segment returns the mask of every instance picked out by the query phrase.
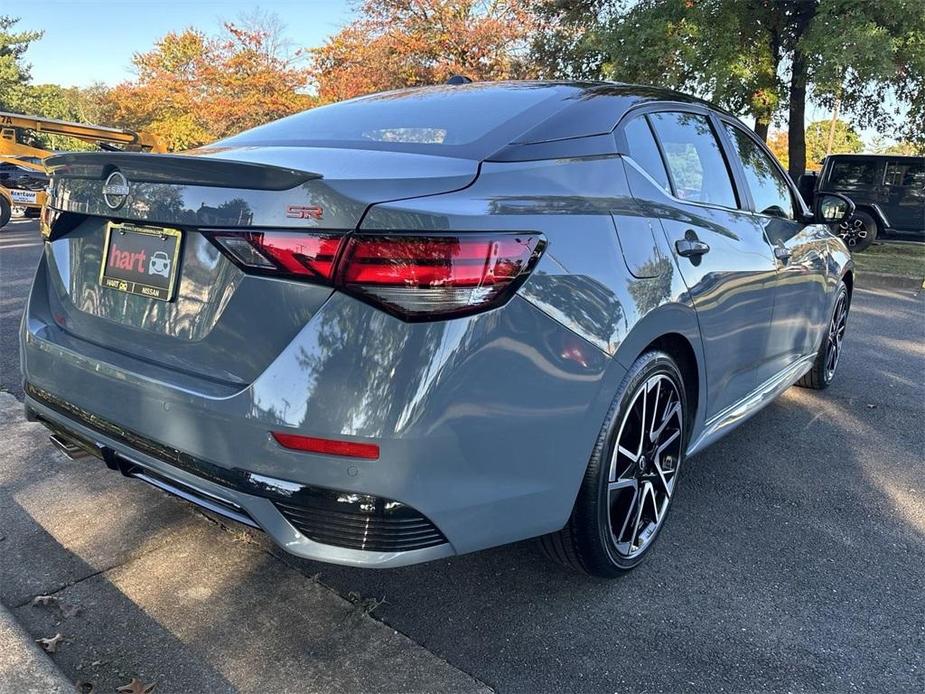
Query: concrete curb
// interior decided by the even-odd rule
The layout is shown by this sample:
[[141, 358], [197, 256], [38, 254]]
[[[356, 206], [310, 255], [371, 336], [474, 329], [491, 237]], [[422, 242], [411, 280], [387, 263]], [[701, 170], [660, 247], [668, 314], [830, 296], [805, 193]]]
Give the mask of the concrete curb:
[[0, 694], [21, 694], [25, 692], [39, 692], [53, 694], [74, 692], [74, 686], [47, 655], [43, 653], [33, 640], [21, 627], [6, 608], [0, 605]]
[[863, 288], [874, 289], [879, 288], [883, 289], [904, 290], [918, 290], [925, 287], [925, 282], [920, 278], [914, 278], [886, 273], [872, 272], [860, 270], [857, 273], [857, 286]]

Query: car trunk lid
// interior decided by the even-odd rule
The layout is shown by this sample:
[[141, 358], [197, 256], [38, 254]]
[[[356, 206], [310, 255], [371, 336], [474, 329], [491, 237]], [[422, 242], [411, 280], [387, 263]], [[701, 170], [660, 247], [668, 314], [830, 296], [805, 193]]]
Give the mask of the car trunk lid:
[[[469, 185], [477, 173], [477, 161], [383, 151], [262, 147], [241, 149], [204, 149], [188, 155], [159, 155], [128, 153], [85, 153], [58, 155], [47, 160], [52, 177], [49, 243], [46, 250], [50, 319], [72, 336], [125, 355], [182, 373], [240, 387], [252, 382], [282, 350], [331, 295], [331, 287], [245, 273], [202, 233], [212, 230], [322, 231], [337, 234], [354, 230], [371, 203], [450, 191]], [[107, 236], [131, 233], [131, 224], [146, 229], [175, 228], [180, 234], [174, 294], [170, 301], [103, 286], [102, 261], [108, 251]], [[169, 253], [156, 259], [155, 271], [168, 271]], [[148, 270], [147, 255], [137, 269]]]

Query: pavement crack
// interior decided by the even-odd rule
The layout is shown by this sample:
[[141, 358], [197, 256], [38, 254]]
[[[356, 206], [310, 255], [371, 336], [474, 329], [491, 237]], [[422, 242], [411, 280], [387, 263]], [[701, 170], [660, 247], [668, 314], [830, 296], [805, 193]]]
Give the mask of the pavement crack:
[[[163, 548], [169, 541], [165, 541], [127, 557], [123, 561], [107, 566], [76, 579], [63, 584], [53, 590], [43, 592], [42, 595], [49, 596], [54, 596], [66, 590], [98, 576], [108, 573], [114, 570], [131, 563]], [[8, 606], [8, 609], [15, 610], [30, 604], [34, 598], [33, 596], [20, 603]]]
[[[117, 568], [119, 565], [114, 566], [101, 569], [81, 577], [81, 578], [65, 583], [53, 590], [44, 592], [43, 596], [54, 596], [68, 589], [85, 581], [105, 573], [113, 568]], [[9, 609], [16, 610], [32, 603], [35, 596], [34, 596], [20, 603], [9, 606]]]

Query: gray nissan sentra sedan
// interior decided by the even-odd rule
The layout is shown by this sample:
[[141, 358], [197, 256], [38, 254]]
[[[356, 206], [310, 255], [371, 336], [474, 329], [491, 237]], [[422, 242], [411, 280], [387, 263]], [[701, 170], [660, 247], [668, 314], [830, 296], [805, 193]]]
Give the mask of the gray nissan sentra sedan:
[[552, 558], [591, 575], [616, 576], [648, 555], [678, 492], [682, 461], [733, 429], [793, 384], [824, 389], [836, 372], [853, 285], [851, 256], [827, 227], [851, 214], [853, 203], [838, 195], [819, 195], [811, 212], [769, 151], [736, 117], [679, 93], [619, 84], [514, 82], [434, 86], [380, 94], [310, 110], [182, 155], [98, 152], [58, 155], [48, 160], [53, 188], [42, 225], [46, 241], [22, 325], [21, 352], [28, 415], [50, 427], [53, 441], [71, 457], [96, 456], [109, 466], [237, 521], [261, 528], [286, 550], [302, 557], [361, 567], [392, 567], [442, 558], [536, 536]]

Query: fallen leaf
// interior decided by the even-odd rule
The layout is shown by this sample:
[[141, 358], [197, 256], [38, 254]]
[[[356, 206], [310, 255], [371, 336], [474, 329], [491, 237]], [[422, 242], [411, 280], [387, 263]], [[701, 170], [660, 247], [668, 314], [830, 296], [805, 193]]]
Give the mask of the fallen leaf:
[[58, 632], [54, 637], [46, 638], [36, 639], [36, 643], [39, 644], [42, 649], [49, 653], [55, 653], [59, 643], [63, 640], [63, 636]]
[[30, 606], [37, 607], [57, 607], [62, 618], [72, 618], [81, 612], [80, 606], [62, 602], [58, 597], [51, 595], [40, 595], [33, 598]]
[[77, 605], [65, 604], [59, 604], [58, 606], [61, 613], [62, 617], [69, 619], [77, 615], [81, 612], [81, 608]]
[[154, 690], [156, 683], [153, 683], [146, 685], [140, 680], [134, 678], [126, 685], [120, 687], [115, 690], [121, 694], [148, 694]]

